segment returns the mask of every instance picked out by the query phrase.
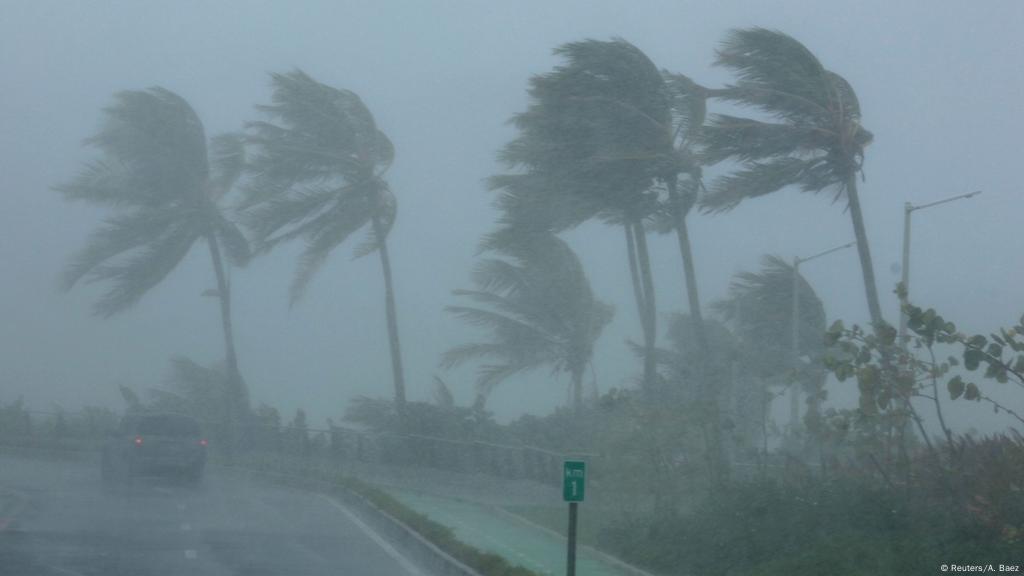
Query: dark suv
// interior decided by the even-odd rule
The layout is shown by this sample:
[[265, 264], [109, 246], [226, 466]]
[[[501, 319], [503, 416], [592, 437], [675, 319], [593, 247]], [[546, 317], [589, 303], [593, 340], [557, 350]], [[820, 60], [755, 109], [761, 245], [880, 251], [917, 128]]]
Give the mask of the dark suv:
[[105, 480], [116, 480], [135, 475], [173, 474], [194, 481], [201, 479], [206, 460], [207, 442], [197, 421], [189, 416], [169, 413], [141, 413], [125, 415], [118, 429], [108, 437], [102, 452], [102, 475]]

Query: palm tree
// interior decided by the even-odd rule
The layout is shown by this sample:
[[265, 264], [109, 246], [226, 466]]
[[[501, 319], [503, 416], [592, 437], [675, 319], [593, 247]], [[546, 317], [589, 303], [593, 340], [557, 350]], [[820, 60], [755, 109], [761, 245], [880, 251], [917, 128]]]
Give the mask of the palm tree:
[[744, 200], [768, 194], [789, 186], [797, 186], [804, 191], [816, 193], [831, 191], [837, 200], [845, 196], [855, 233], [870, 316], [877, 330], [883, 325], [873, 268], [857, 187], [857, 175], [861, 173], [865, 148], [873, 139], [872, 134], [860, 125], [861, 115], [858, 99], [851, 85], [839, 75], [825, 68], [805, 46], [785, 33], [758, 28], [731, 31], [717, 52], [716, 64], [732, 70], [738, 77], [737, 83], [707, 94], [732, 103], [759, 110], [769, 117], [770, 122], [721, 114], [713, 115], [703, 131], [706, 162], [713, 164], [730, 158], [742, 163], [738, 172], [717, 179], [702, 201], [703, 209], [710, 212], [729, 211]]
[[378, 252], [383, 273], [386, 314], [396, 406], [400, 411], [405, 405], [405, 387], [396, 314], [392, 271], [386, 240], [396, 218], [396, 201], [383, 177], [394, 159], [394, 149], [386, 135], [378, 129], [371, 113], [356, 93], [321, 84], [299, 70], [284, 74], [272, 74], [273, 93], [272, 104], [259, 107], [271, 120], [250, 123], [251, 141], [257, 149], [250, 165], [252, 178], [243, 206], [246, 222], [261, 250], [267, 250], [285, 241], [303, 237], [306, 244], [291, 291], [292, 302], [299, 299], [308, 283], [332, 251], [361, 229], [367, 228], [367, 239], [355, 248], [356, 257]]
[[505, 211], [505, 224], [522, 229], [544, 229], [557, 232], [595, 218], [624, 228], [631, 276], [644, 335], [644, 383], [650, 389], [656, 378], [655, 348], [656, 310], [652, 273], [643, 222], [656, 210], [658, 193], [651, 187], [674, 160], [670, 131], [664, 129], [672, 123], [671, 101], [660, 72], [641, 50], [623, 40], [605, 41], [587, 40], [563, 45], [554, 51], [567, 61], [547, 74], [532, 77], [530, 89], [531, 103], [526, 111], [512, 118], [519, 134], [499, 155], [509, 168], [523, 171], [494, 177], [490, 185], [502, 193], [498, 203]]
[[118, 92], [112, 105], [104, 110], [104, 122], [98, 133], [85, 142], [101, 150], [102, 158], [90, 164], [70, 183], [54, 187], [69, 200], [80, 200], [110, 208], [114, 213], [73, 258], [62, 275], [62, 286], [67, 290], [80, 282], [104, 282], [110, 286], [94, 307], [101, 316], [111, 316], [132, 306], [171, 272], [201, 239], [207, 244], [217, 283], [215, 294], [219, 301], [233, 413], [228, 415], [229, 422], [241, 417], [248, 411], [248, 394], [239, 370], [233, 337], [230, 285], [222, 250], [231, 264], [243, 265], [250, 257], [248, 242], [219, 204], [237, 181], [245, 161], [242, 139], [234, 134], [213, 137], [208, 151], [205, 131], [196, 113], [182, 97], [166, 89], [157, 87], [142, 91]]
[[[759, 272], [741, 272], [733, 277], [727, 297], [713, 304], [713, 309], [731, 324], [742, 342], [747, 369], [761, 379], [776, 378], [792, 372], [811, 395], [810, 416], [816, 417], [826, 374], [822, 362], [824, 354], [824, 339], [827, 323], [823, 303], [812, 287], [802, 275], [797, 276], [797, 326], [795, 332], [793, 325], [794, 268], [778, 256], [765, 255]], [[809, 358], [807, 362], [793, 363], [800, 358]], [[793, 338], [797, 334], [795, 351]]]
[[472, 360], [486, 361], [478, 370], [477, 387], [481, 398], [485, 397], [497, 386], [512, 375], [547, 365], [555, 374], [570, 374], [573, 407], [578, 410], [582, 404], [582, 380], [585, 369], [592, 357], [594, 343], [613, 316], [613, 308], [595, 298], [581, 264], [567, 244], [553, 235], [519, 235], [519, 241], [504, 240], [499, 258], [489, 258], [479, 263], [473, 274], [475, 290], [457, 290], [453, 293], [470, 303], [463, 305], [448, 306], [447, 310], [461, 320], [489, 331], [489, 341], [458, 345], [444, 354], [442, 367], [451, 368]]
[[[691, 314], [673, 313], [668, 316], [667, 326], [665, 336], [670, 347], [658, 349], [659, 374], [665, 386], [675, 389], [684, 399], [684, 403], [694, 406], [700, 406], [699, 398], [704, 393], [702, 375], [705, 370], [727, 372], [737, 356], [738, 345], [735, 338], [726, 325], [713, 319], [704, 321], [703, 327], [707, 332], [707, 348], [700, 344], [696, 336], [697, 324]], [[697, 366], [704, 366], [703, 370]]]

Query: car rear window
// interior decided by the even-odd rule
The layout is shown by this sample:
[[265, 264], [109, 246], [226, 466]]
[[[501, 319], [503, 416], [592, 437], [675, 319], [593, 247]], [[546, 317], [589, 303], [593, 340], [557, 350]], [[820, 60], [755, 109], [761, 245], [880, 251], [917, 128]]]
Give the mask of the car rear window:
[[189, 418], [178, 416], [161, 415], [143, 417], [138, 419], [135, 427], [137, 433], [141, 435], [156, 435], [167, 436], [196, 437], [200, 435], [198, 424], [193, 420]]

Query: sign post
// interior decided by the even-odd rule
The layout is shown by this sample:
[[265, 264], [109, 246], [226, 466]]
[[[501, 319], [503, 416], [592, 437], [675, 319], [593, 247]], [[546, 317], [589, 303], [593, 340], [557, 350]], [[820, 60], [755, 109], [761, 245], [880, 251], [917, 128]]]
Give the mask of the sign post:
[[563, 500], [569, 503], [569, 516], [566, 576], [575, 576], [577, 528], [578, 514], [578, 504], [584, 500], [585, 488], [585, 475], [586, 467], [584, 462], [565, 460], [563, 467]]

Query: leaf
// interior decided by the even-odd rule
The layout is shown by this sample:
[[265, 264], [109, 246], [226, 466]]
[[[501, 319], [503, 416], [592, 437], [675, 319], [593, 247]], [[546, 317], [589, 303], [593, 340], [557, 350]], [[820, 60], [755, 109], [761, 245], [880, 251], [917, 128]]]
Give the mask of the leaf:
[[947, 385], [951, 400], [957, 400], [964, 392], [965, 388], [965, 384], [960, 376], [956, 376], [949, 381]]
[[994, 358], [999, 359], [1002, 357], [1003, 347], [999, 344], [994, 342], [989, 344], [986, 351], [988, 355]]
[[897, 330], [892, 326], [883, 322], [878, 328], [878, 332], [882, 345], [886, 346], [890, 346], [894, 344], [897, 336]]
[[964, 367], [968, 370], [972, 371], [977, 369], [984, 354], [979, 349], [969, 348], [964, 351], [963, 355], [964, 363]]
[[966, 388], [964, 396], [966, 400], [973, 400], [978, 401], [981, 397], [980, 391], [977, 386], [973, 383], [967, 383]]

